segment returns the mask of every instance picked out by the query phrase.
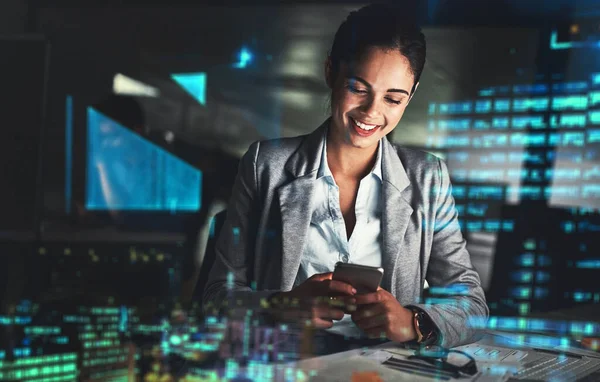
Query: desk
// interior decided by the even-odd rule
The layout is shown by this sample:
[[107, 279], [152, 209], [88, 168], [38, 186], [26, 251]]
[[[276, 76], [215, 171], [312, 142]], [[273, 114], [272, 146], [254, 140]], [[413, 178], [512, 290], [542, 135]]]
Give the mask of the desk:
[[[599, 373], [600, 367], [600, 354], [581, 349], [569, 348], [567, 352], [562, 355], [557, 351], [550, 349], [537, 349], [526, 346], [510, 346], [510, 338], [517, 334], [511, 333], [487, 332], [482, 339], [472, 344], [457, 348], [470, 353], [478, 348], [505, 350], [502, 362], [490, 358], [486, 361], [482, 360], [484, 356], [478, 357], [478, 368], [480, 373], [473, 378], [447, 379], [452, 380], [485, 382], [515, 380], [523, 379], [518, 375], [514, 375], [518, 370], [523, 370], [525, 365], [529, 367], [544, 364], [551, 370], [557, 369], [570, 362], [580, 362], [579, 359], [589, 360], [584, 366], [588, 368], [587, 372], [581, 370], [580, 375], [595, 373]], [[409, 354], [409, 351], [399, 344], [389, 342], [368, 348], [351, 350], [296, 362], [295, 366], [300, 369], [308, 376], [317, 381], [347, 381], [370, 380], [368, 376], [378, 375], [380, 381], [440, 381], [439, 377], [434, 378], [421, 376], [392, 370], [380, 364], [384, 359], [386, 353], [397, 354]], [[541, 367], [532, 370], [530, 374], [536, 372], [541, 376], [545, 375]], [[560, 380], [578, 380], [574, 370], [571, 378], [567, 377]], [[362, 374], [365, 378], [361, 379]]]

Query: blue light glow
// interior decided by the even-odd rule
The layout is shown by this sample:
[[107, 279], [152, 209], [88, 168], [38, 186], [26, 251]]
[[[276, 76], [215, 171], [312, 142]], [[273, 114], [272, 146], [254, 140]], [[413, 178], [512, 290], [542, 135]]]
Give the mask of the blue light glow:
[[565, 133], [555, 133], [549, 134], [548, 140], [548, 144], [555, 146], [576, 146], [581, 147], [585, 145], [585, 136], [583, 132], [567, 132]]
[[184, 74], [172, 74], [171, 78], [183, 88], [187, 92], [202, 105], [206, 105], [206, 73], [188, 73]]
[[484, 120], [475, 120], [474, 123], [473, 128], [476, 130], [485, 130], [490, 128], [490, 123]]
[[453, 103], [445, 103], [439, 104], [439, 114], [463, 114], [470, 113], [472, 109], [472, 102], [457, 102]]
[[444, 131], [448, 130], [453, 131], [467, 131], [470, 127], [470, 119], [456, 119], [452, 120], [438, 120], [438, 128], [440, 131]]
[[593, 129], [588, 131], [588, 135], [587, 140], [588, 143], [593, 143], [600, 142], [600, 129]]
[[436, 112], [436, 103], [430, 103], [429, 105], [428, 114], [430, 115], [434, 115]]
[[507, 117], [494, 117], [492, 121], [492, 124], [493, 128], [500, 129], [504, 129], [508, 128], [509, 124], [509, 118]]
[[429, 292], [434, 295], [446, 295], [450, 296], [455, 295], [468, 295], [469, 289], [467, 285], [455, 284], [457, 285], [453, 285], [442, 287], [430, 287]]
[[546, 97], [539, 98], [531, 98], [513, 99], [513, 111], [517, 112], [534, 111], [546, 111], [549, 106], [549, 99]]
[[522, 254], [524, 255], [519, 256], [518, 261], [517, 259], [518, 265], [525, 267], [532, 267], [535, 263], [535, 257], [533, 254], [529, 253]]
[[535, 94], [535, 95], [540, 94], [544, 94], [548, 93], [548, 86], [544, 84], [533, 84], [529, 85], [517, 85], [513, 86], [513, 93], [516, 94], [522, 94], [526, 95]]
[[546, 136], [544, 133], [534, 134], [527, 134], [517, 133], [511, 135], [510, 140], [512, 146], [546, 146]]
[[555, 29], [551, 32], [550, 41], [550, 49], [555, 50], [570, 49], [574, 47], [574, 43], [572, 42], [558, 42], [558, 33]]
[[543, 119], [543, 116], [521, 116], [517, 117], [512, 117], [512, 129], [524, 129], [528, 127], [533, 127], [531, 128], [538, 129], [545, 128], [546, 126]]
[[600, 259], [592, 259], [588, 260], [576, 261], [576, 266], [577, 268], [588, 269], [600, 269]]
[[163, 149], [151, 143], [92, 108], [88, 108], [88, 142], [86, 208], [90, 210], [136, 210], [173, 211], [198, 211], [201, 206], [201, 172]]
[[517, 272], [513, 272], [511, 276], [512, 280], [521, 283], [530, 283], [533, 279], [533, 273], [530, 271], [515, 271]]
[[448, 159], [451, 161], [466, 162], [469, 158], [469, 154], [470, 153], [466, 152], [456, 151], [458, 152], [453, 152], [448, 154]]
[[592, 299], [592, 293], [588, 292], [577, 291], [573, 293], [573, 300], [576, 302], [584, 302], [591, 301]]
[[600, 92], [596, 91], [589, 93], [589, 101], [590, 107], [596, 106], [596, 105], [600, 104]]
[[588, 105], [588, 97], [584, 96], [557, 96], [552, 99], [552, 109], [556, 111], [573, 110], [583, 110], [587, 109]]
[[552, 115], [550, 119], [550, 126], [553, 128], [559, 127], [574, 128], [585, 128], [586, 124], [586, 119], [587, 119], [585, 114], [564, 114], [560, 116], [560, 120], [558, 115]]
[[589, 121], [593, 124], [600, 124], [600, 111], [591, 111], [588, 113], [589, 117]]
[[503, 188], [499, 186], [470, 186], [468, 193], [468, 199], [482, 199], [503, 200], [504, 196]]
[[238, 56], [239, 61], [238, 62], [234, 64], [234, 67], [242, 69], [245, 68], [252, 62], [253, 58], [253, 54], [245, 47], [244, 47], [239, 51]]
[[553, 84], [552, 88], [554, 92], [580, 92], [584, 91], [588, 89], [588, 85], [587, 82], [568, 82], [564, 83], [561, 83]]
[[484, 100], [480, 101], [476, 101], [475, 104], [475, 112], [478, 113], [487, 113], [491, 112], [492, 108], [492, 104], [491, 100]]
[[494, 111], [497, 112], [505, 112], [510, 111], [510, 100], [508, 99], [496, 99], [494, 103]]

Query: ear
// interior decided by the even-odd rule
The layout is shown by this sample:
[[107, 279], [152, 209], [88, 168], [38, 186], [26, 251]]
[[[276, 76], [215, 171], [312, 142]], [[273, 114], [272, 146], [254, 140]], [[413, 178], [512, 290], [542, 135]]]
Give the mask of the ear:
[[417, 82], [414, 87], [414, 89], [412, 93], [409, 98], [409, 102], [411, 101], [413, 97], [417, 90], [420, 83], [418, 82]]
[[331, 56], [327, 55], [324, 65], [325, 74], [325, 78], [327, 86], [331, 89], [333, 88], [333, 82], [331, 77], [332, 75], [331, 71], [332, 69]]

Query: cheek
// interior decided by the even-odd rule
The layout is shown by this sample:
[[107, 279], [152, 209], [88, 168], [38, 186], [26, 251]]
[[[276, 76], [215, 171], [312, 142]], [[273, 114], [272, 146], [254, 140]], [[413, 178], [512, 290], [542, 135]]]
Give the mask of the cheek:
[[405, 110], [405, 106], [396, 106], [396, 107], [392, 109], [388, 115], [389, 115], [389, 119], [397, 122], [401, 119]]
[[405, 108], [403, 107], [397, 107], [396, 110], [392, 110], [388, 113], [386, 114], [386, 118], [388, 125], [385, 131], [388, 132], [395, 128], [398, 124], [402, 117], [405, 110]]
[[338, 108], [340, 112], [344, 113], [355, 109], [361, 107], [361, 100], [356, 96], [352, 94], [342, 93], [338, 99]]

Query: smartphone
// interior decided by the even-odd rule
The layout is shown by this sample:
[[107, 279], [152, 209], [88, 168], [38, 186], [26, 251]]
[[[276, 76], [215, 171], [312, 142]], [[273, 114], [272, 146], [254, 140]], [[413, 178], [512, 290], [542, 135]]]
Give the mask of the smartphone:
[[331, 279], [345, 282], [353, 286], [357, 290], [357, 294], [361, 294], [375, 292], [379, 286], [383, 276], [383, 268], [379, 267], [375, 267], [339, 262], [337, 262]]

